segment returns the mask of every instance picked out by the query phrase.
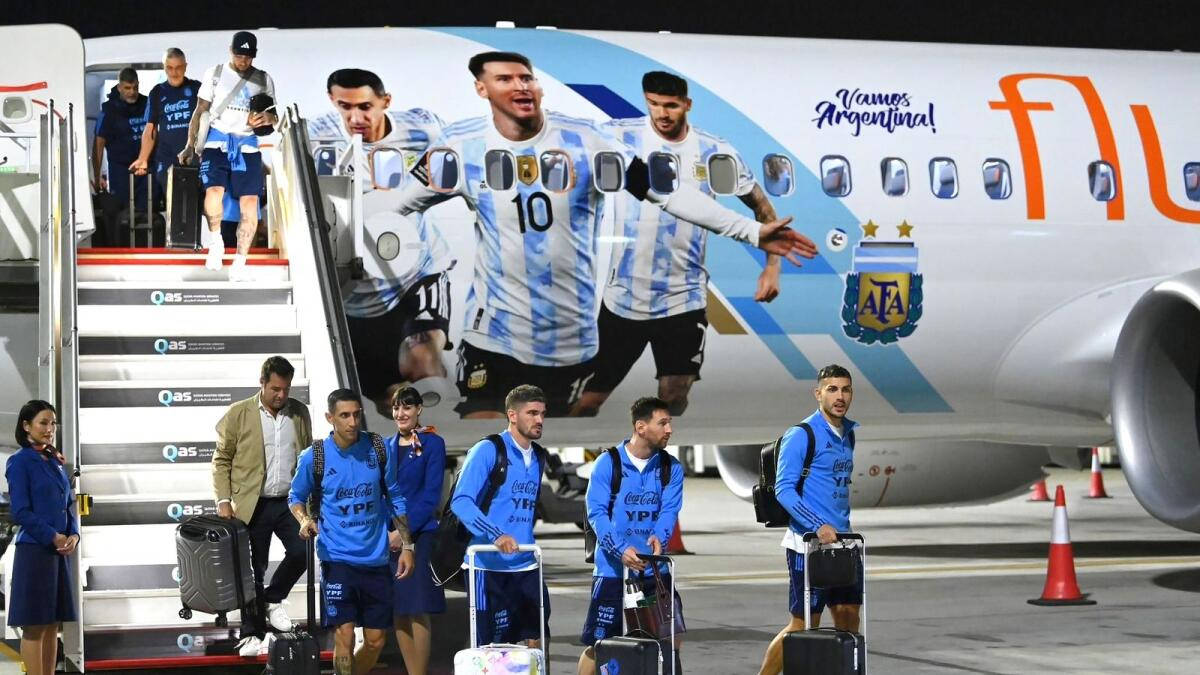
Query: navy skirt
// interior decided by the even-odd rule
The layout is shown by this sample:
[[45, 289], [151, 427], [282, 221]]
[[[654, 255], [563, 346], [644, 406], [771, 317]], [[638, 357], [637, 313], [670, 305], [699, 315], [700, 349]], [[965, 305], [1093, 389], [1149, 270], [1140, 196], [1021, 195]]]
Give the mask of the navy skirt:
[[[435, 532], [431, 530], [415, 534], [415, 558], [416, 568], [407, 578], [400, 580], [393, 579], [393, 615], [398, 616], [407, 616], [425, 614], [436, 614], [445, 612], [446, 606], [443, 588], [434, 584], [430, 567], [430, 559]], [[398, 558], [398, 553], [391, 553], [391, 570], [394, 575]]]
[[13, 576], [9, 598], [7, 619], [10, 626], [45, 625], [76, 620], [73, 587], [67, 557], [58, 554], [53, 547], [32, 543], [17, 543], [14, 557]]

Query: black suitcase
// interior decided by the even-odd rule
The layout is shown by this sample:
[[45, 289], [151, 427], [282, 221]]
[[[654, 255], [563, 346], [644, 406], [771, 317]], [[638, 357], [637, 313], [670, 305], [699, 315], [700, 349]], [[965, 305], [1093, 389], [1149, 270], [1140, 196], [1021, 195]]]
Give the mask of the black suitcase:
[[[811, 582], [810, 573], [816, 571], [813, 561], [823, 556], [824, 573], [831, 580], [845, 580], [848, 568], [856, 581], [865, 555], [865, 541], [861, 535], [852, 533], [838, 533], [839, 543], [850, 542], [853, 548], [821, 549], [814, 532], [802, 535], [805, 549], [804, 599], [804, 621], [806, 630], [789, 633], [783, 641], [783, 675], [865, 675], [867, 654], [865, 640], [866, 610], [865, 576], [864, 581], [863, 608], [860, 614], [860, 626], [862, 633], [838, 630], [830, 627], [811, 629]], [[822, 562], [815, 565], [822, 568]]]
[[618, 673], [622, 675], [662, 675], [664, 658], [662, 645], [659, 641], [651, 638], [624, 636], [606, 638], [598, 641], [594, 646], [597, 672]]
[[314, 540], [310, 537], [306, 540], [307, 576], [307, 624], [306, 629], [295, 628], [290, 632], [277, 635], [271, 646], [266, 673], [273, 675], [320, 675], [320, 646], [318, 641], [314, 622], [315, 608], [315, 585]]
[[202, 190], [198, 167], [174, 165], [168, 168], [167, 179], [166, 212], [166, 248], [201, 249], [201, 200]]
[[256, 599], [248, 531], [245, 524], [236, 519], [227, 519], [214, 516], [196, 516], [186, 520], [178, 526], [176, 534], [177, 556], [180, 574], [180, 592], [183, 606], [179, 613], [181, 618], [190, 619], [193, 611], [217, 614], [217, 626], [227, 626], [227, 612], [247, 608]]
[[783, 643], [784, 675], [833, 675], [850, 674], [861, 675], [866, 672], [866, 653], [864, 637], [860, 634], [828, 628], [792, 632], [786, 635]]

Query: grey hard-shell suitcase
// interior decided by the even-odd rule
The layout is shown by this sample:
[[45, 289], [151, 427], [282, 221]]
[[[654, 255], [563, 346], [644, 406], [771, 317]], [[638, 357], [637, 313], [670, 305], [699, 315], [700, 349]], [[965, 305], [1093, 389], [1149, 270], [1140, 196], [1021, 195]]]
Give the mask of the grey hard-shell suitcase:
[[226, 613], [250, 607], [256, 597], [247, 526], [239, 520], [208, 516], [196, 516], [186, 520], [177, 527], [176, 538], [182, 608], [179, 613], [181, 618], [190, 619], [193, 610], [217, 615], [217, 626], [227, 626]]

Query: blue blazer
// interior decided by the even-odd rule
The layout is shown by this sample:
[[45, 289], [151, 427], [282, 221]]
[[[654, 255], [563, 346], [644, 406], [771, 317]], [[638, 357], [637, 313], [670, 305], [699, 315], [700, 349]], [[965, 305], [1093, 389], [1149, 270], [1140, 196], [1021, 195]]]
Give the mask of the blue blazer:
[[15, 543], [34, 543], [52, 547], [55, 535], [60, 533], [69, 536], [78, 532], [72, 510], [74, 500], [68, 475], [63, 466], [54, 458], [45, 460], [40, 452], [28, 446], [22, 446], [20, 450], [7, 460], [6, 471], [10, 497], [12, 518], [21, 528]]
[[440, 505], [442, 493], [446, 457], [444, 440], [438, 434], [425, 431], [416, 431], [422, 450], [420, 455], [416, 455], [414, 446], [403, 446], [399, 444], [399, 433], [385, 440], [387, 452], [387, 471], [395, 475], [406, 501], [410, 532], [415, 533], [436, 529], [438, 520], [433, 516]]

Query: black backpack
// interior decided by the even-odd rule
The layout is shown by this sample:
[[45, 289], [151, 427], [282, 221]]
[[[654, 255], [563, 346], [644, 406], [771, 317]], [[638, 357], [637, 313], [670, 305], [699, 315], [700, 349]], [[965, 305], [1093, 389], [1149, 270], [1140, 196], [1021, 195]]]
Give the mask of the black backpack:
[[[760, 454], [760, 472], [758, 484], [753, 487], [752, 496], [757, 522], [762, 523], [768, 528], [789, 526], [790, 516], [786, 509], [778, 502], [775, 492], [776, 474], [782, 437], [762, 447]], [[797, 494], [802, 495], [805, 482], [810, 472], [816, 453], [816, 444], [814, 432], [808, 423], [800, 423], [799, 427], [804, 430], [807, 438], [807, 448], [802, 471], [796, 485]], [[848, 437], [852, 451], [855, 444], [854, 432], [850, 430]]]
[[[460, 471], [442, 508], [439, 522], [433, 541], [430, 563], [433, 581], [436, 585], [443, 586], [449, 583], [459, 575], [472, 534], [450, 507], [461, 475]], [[495, 496], [506, 480], [509, 461], [504, 439], [498, 433], [485, 437], [494, 447], [496, 454], [496, 462], [490, 473], [488, 482], [476, 501], [478, 508], [486, 514]], [[535, 442], [531, 444], [539, 464], [539, 477], [546, 467], [547, 451]]]
[[[620, 489], [622, 478], [620, 455], [617, 447], [611, 447], [606, 450], [609, 456], [613, 466], [610, 479], [610, 494], [607, 509], [607, 513], [611, 519], [616, 499]], [[583, 526], [585, 559], [585, 563], [594, 563], [597, 544], [597, 536], [588, 519], [585, 517]], [[662, 490], [664, 492], [670, 481], [672, 471], [670, 462], [673, 458], [665, 450], [661, 449], [657, 451], [660, 463], [659, 472]]]

